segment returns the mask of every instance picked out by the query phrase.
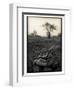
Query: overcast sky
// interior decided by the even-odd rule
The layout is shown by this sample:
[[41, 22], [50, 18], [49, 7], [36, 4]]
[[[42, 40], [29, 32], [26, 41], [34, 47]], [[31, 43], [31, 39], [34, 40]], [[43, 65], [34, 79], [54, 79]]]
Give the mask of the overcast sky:
[[52, 18], [46, 17], [48, 18], [44, 17], [46, 18], [42, 17], [44, 18], [40, 17], [32, 16], [28, 16], [28, 34], [29, 34], [33, 33], [34, 29], [36, 31], [38, 35], [43, 36], [47, 36], [47, 31], [46, 30], [42, 25], [46, 23], [47, 22], [51, 24], [54, 24], [56, 26], [56, 30], [55, 30], [52, 32], [51, 33], [52, 36], [57, 36], [61, 31], [61, 19], [59, 18]]

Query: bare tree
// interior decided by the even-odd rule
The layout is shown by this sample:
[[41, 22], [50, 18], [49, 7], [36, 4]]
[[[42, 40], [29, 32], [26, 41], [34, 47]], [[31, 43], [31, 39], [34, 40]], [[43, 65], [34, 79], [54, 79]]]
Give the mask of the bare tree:
[[49, 32], [53, 32], [51, 31], [56, 30], [56, 27], [53, 23], [53, 25], [47, 22], [46, 23], [42, 25], [44, 28], [45, 26], [45, 28], [47, 31], [48, 38], [52, 37], [51, 36], [51, 33]]

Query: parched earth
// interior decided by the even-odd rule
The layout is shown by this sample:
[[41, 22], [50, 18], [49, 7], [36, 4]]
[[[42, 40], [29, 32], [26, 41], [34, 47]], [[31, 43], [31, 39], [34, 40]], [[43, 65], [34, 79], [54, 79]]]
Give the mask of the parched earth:
[[62, 45], [60, 37], [52, 38], [51, 39], [39, 37], [29, 37], [28, 40], [29, 38], [28, 42], [28, 46], [27, 50], [28, 54], [27, 59], [27, 72], [29, 73], [44, 72], [53, 72], [62, 71], [62, 52], [61, 43]]

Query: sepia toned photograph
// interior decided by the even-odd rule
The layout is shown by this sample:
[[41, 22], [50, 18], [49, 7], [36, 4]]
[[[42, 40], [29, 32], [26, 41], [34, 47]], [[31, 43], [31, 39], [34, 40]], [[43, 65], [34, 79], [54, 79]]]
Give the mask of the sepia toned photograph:
[[33, 73], [48, 72], [61, 72], [62, 70], [62, 18], [56, 17], [55, 16], [51, 17], [31, 16], [27, 16], [27, 73]]

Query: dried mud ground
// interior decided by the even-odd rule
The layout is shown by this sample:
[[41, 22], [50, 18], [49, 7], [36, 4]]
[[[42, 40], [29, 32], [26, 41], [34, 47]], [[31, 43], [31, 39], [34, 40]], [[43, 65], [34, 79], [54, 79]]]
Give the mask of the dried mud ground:
[[52, 37], [50, 39], [46, 37], [34, 36], [28, 36], [27, 49], [27, 73], [34, 73], [39, 72], [37, 73], [44, 72], [58, 72], [62, 71], [62, 40], [60, 36]]

